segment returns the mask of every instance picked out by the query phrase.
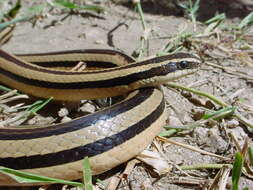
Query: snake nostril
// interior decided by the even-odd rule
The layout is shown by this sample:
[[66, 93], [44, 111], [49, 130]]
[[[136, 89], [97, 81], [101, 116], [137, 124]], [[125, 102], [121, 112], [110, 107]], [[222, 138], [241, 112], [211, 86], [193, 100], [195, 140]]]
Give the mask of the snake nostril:
[[178, 68], [177, 67], [177, 63], [175, 62], [171, 62], [167, 65], [169, 66], [168, 69], [169, 72], [175, 72]]

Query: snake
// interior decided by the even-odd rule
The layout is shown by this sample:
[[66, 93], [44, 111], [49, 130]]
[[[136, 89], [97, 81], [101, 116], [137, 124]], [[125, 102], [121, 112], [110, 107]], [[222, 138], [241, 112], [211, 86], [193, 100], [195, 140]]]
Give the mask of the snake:
[[[124, 99], [111, 106], [91, 114], [80, 117], [64, 123], [60, 123], [47, 126], [33, 126], [28, 128], [21, 126], [14, 128], [0, 127], [0, 166], [33, 173], [49, 177], [70, 180], [81, 179], [83, 158], [88, 156], [93, 175], [100, 174], [126, 162], [140, 153], [148, 146], [166, 123], [167, 117], [164, 98], [160, 85], [196, 72], [200, 68], [201, 60], [197, 55], [182, 52], [149, 58], [138, 61], [127, 55], [118, 51], [105, 49], [88, 49], [14, 55], [0, 48], [0, 83], [30, 95], [42, 98], [51, 98], [58, 101], [76, 101], [84, 99], [94, 99], [124, 95]], [[0, 186], [35, 185], [27, 183], [20, 184], [8, 176], [0, 174]], [[76, 71], [70, 70], [80, 61], [89, 67], [98, 69]]]

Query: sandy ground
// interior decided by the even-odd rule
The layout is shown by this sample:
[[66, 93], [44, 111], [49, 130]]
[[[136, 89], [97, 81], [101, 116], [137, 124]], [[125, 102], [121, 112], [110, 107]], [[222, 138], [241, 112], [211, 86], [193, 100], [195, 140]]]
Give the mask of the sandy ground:
[[[6, 51], [14, 53], [26, 53], [45, 52], [65, 50], [95, 48], [103, 48], [116, 49], [130, 55], [140, 46], [140, 36], [144, 33], [138, 15], [128, 8], [120, 5], [108, 4], [107, 11], [103, 14], [93, 14], [73, 15], [63, 19], [67, 15], [49, 15], [44, 19], [38, 21], [35, 26], [27, 22], [16, 25], [12, 39], [2, 47]], [[203, 65], [202, 69], [196, 74], [177, 81], [185, 86], [190, 85], [194, 88], [214, 95], [231, 104], [235, 103], [234, 94], [240, 91], [238, 98], [243, 100], [242, 104], [251, 107], [251, 111], [241, 110], [243, 115], [252, 121], [253, 94], [252, 81], [229, 73], [221, 69], [213, 67], [207, 65]], [[246, 131], [244, 125], [229, 118], [211, 126], [197, 127], [195, 129], [179, 133], [170, 139], [179, 142], [191, 145], [216, 154], [229, 157], [236, 152], [235, 148], [231, 146], [231, 141], [228, 137], [228, 132], [233, 132], [242, 145], [246, 137], [252, 138], [252, 132]], [[135, 168], [129, 177], [129, 180], [122, 183], [118, 189], [172, 189], [204, 189], [208, 179], [213, 179], [218, 170], [192, 170], [185, 172], [190, 176], [186, 176], [175, 169], [171, 172], [158, 178], [150, 174], [146, 167], [141, 164]], [[165, 47], [171, 37], [179, 33], [184, 29], [190, 32], [193, 32], [193, 24], [183, 17], [145, 13], [145, 19], [148, 25], [152, 30], [149, 40], [148, 53], [147, 57], [154, 55]], [[176, 90], [164, 88], [165, 97], [167, 102], [168, 116], [171, 125], [181, 126], [193, 121], [192, 117], [195, 113], [205, 110], [204, 106], [194, 106], [193, 103], [199, 101], [204, 104], [208, 102], [207, 98], [199, 97], [193, 94], [192, 98], [186, 98]], [[171, 165], [191, 165], [209, 163], [223, 163], [220, 159], [202, 154], [176, 145], [163, 146], [165, 156]], [[226, 59], [218, 62], [211, 60], [208, 61], [223, 66], [228, 66], [242, 72], [247, 73], [247, 76], [253, 77], [253, 71], [252, 66], [243, 65], [238, 60], [230, 59]], [[253, 188], [253, 181], [248, 178], [244, 177], [241, 180], [241, 186], [246, 185]], [[239, 21], [238, 14], [232, 14], [227, 23], [235, 23]], [[203, 30], [204, 26], [198, 22], [198, 29]], [[231, 127], [228, 123], [236, 123]], [[150, 7], [146, 6], [144, 11]]]

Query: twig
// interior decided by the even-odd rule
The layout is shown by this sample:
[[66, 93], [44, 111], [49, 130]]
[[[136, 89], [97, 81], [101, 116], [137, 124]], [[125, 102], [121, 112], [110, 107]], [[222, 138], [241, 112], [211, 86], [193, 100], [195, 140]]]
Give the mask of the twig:
[[144, 52], [144, 47], [148, 39], [149, 34], [151, 30], [147, 28], [147, 25], [145, 21], [144, 16], [142, 9], [140, 0], [133, 0], [133, 2], [136, 6], [138, 14], [139, 14], [143, 30], [144, 31], [143, 34], [140, 39], [141, 41], [140, 47], [138, 51], [139, 52], [134, 51], [136, 52], [138, 56], [137, 56], [138, 58], [143, 56]]
[[175, 145], [180, 146], [184, 148], [189, 149], [193, 151], [198, 152], [201, 154], [207, 155], [221, 159], [225, 160], [229, 160], [230, 159], [225, 157], [212, 153], [208, 152], [192, 146], [190, 145], [185, 144], [174, 141], [173, 140], [162, 137], [160, 137], [158, 136], [157, 138], [164, 142], [170, 143]]
[[[223, 190], [227, 189], [224, 187], [226, 186], [230, 171], [231, 171], [232, 165], [224, 165], [219, 171], [216, 175], [213, 182], [209, 188], [208, 189], [208, 190], [212, 190], [215, 189], [215, 188], [219, 183], [218, 190]], [[219, 181], [220, 179], [220, 183]]]
[[253, 128], [253, 123], [249, 120], [247, 119], [239, 113], [237, 112], [235, 112], [234, 116], [243, 124], [246, 126], [251, 127], [249, 128]]
[[226, 67], [219, 65], [209, 62], [205, 62], [206, 65], [207, 63], [207, 65], [221, 69], [228, 73], [232, 75], [235, 75], [243, 79], [248, 80], [253, 80], [253, 77], [249, 76], [246, 76], [241, 73], [239, 73], [239, 72], [232, 69], [228, 67]]
[[136, 164], [140, 162], [139, 160], [135, 159], [132, 160], [128, 162], [126, 167], [122, 174], [119, 176], [114, 176], [110, 181], [106, 189], [107, 190], [116, 190], [122, 179], [127, 179], [127, 178], [130, 174], [134, 168]]

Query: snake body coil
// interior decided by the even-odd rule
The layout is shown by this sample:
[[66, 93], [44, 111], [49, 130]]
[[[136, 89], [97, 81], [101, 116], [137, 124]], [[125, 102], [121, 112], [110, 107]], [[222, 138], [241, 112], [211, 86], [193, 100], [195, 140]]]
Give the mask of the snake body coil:
[[[74, 101], [82, 99], [92, 99], [115, 96], [131, 92], [123, 101], [99, 112], [75, 119], [69, 122], [44, 127], [22, 128], [0, 128], [0, 165], [14, 169], [21, 170], [56, 178], [72, 180], [82, 177], [82, 160], [85, 156], [89, 156], [93, 174], [98, 174], [106, 171], [134, 157], [144, 149], [160, 131], [166, 120], [165, 106], [162, 92], [154, 87], [165, 82], [176, 79], [194, 72], [198, 69], [200, 62], [199, 58], [191, 54], [181, 53], [163, 56], [136, 62], [130, 56], [111, 50], [84, 50], [38, 54], [32, 54], [13, 56], [0, 49], [0, 82], [34, 96], [46, 98], [52, 97], [56, 100]], [[65, 69], [71, 67], [82, 60], [90, 67], [101, 67], [104, 69], [91, 71], [70, 71]], [[0, 174], [0, 185], [21, 185], [8, 177]]]

